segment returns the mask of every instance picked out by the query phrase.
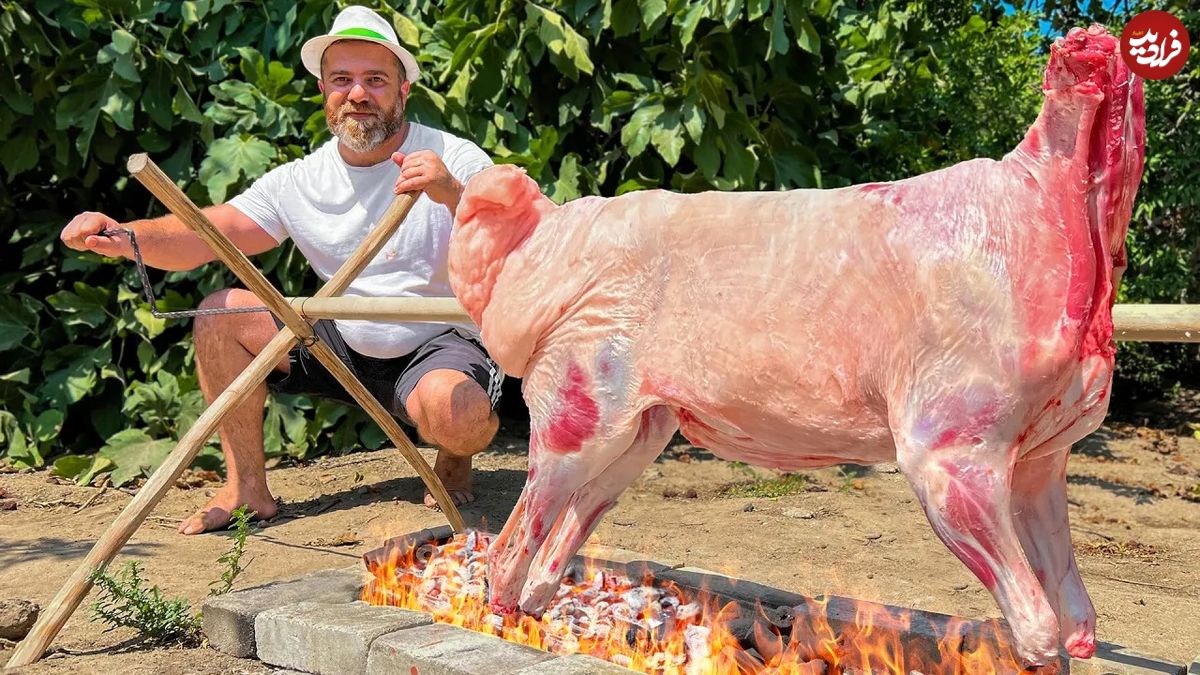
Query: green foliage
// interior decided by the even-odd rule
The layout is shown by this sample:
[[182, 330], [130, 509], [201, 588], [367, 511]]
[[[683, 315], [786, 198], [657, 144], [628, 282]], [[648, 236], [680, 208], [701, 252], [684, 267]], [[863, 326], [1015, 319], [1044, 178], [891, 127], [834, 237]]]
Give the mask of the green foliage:
[[752, 497], [773, 498], [804, 493], [811, 490], [814, 486], [812, 479], [804, 474], [797, 474], [787, 473], [774, 478], [754, 480], [730, 485], [722, 489], [721, 495], [725, 497]]
[[[200, 615], [193, 614], [187, 601], [180, 598], [165, 598], [157, 585], [146, 588], [141, 563], [129, 560], [117, 575], [111, 576], [103, 569], [94, 569], [89, 578], [98, 590], [98, 597], [90, 607], [92, 620], [107, 624], [110, 630], [117, 628], [131, 628], [137, 631], [139, 638], [153, 644], [183, 643], [192, 644], [198, 642], [200, 635]], [[210, 583], [209, 597], [230, 592], [236, 579], [245, 568], [241, 562], [248, 536], [256, 531], [249, 523], [255, 515], [244, 505], [232, 511], [231, 519], [235, 529], [232, 547], [218, 558], [222, 571], [220, 578]]]
[[248, 506], [244, 505], [234, 510], [231, 514], [231, 521], [235, 528], [234, 543], [228, 551], [218, 558], [218, 562], [223, 566], [222, 574], [219, 580], [210, 583], [210, 596], [220, 595], [230, 591], [235, 580], [245, 568], [241, 564], [241, 558], [244, 552], [247, 536], [252, 533], [249, 523], [254, 514], [248, 511]]
[[201, 617], [192, 613], [187, 600], [165, 598], [157, 585], [146, 588], [142, 576], [142, 565], [136, 561], [129, 561], [115, 577], [99, 569], [93, 571], [90, 578], [100, 595], [90, 608], [92, 621], [107, 623], [109, 629], [130, 628], [136, 630], [140, 638], [151, 644], [190, 644], [198, 641]]
[[[1110, 16], [1098, 0], [1086, 4], [1037, 2], [1007, 13], [1001, 3], [816, 0], [564, 0], [536, 3], [519, 0], [408, 1], [397, 5], [361, 0], [388, 17], [424, 68], [408, 106], [410, 117], [473, 139], [499, 161], [523, 166], [555, 201], [663, 187], [681, 191], [829, 187], [896, 178], [978, 156], [999, 157], [1014, 145], [1035, 116], [1048, 40], [1038, 29], [1046, 17], [1057, 34], [1094, 16], [1118, 32], [1125, 16]], [[266, 171], [328, 140], [316, 82], [299, 65], [303, 39], [325, 31], [343, 0], [31, 1], [0, 0], [0, 231], [13, 256], [0, 275], [0, 453], [17, 466], [46, 466], [83, 482], [111, 469], [122, 484], [149, 472], [204, 405], [194, 374], [190, 323], [155, 319], [145, 305], [134, 266], [68, 250], [56, 238], [72, 214], [97, 209], [123, 222], [161, 213], [161, 206], [123, 170], [127, 156], [145, 150], [200, 205], [222, 202]], [[1130, 260], [1120, 301], [1195, 302], [1200, 285], [1198, 74], [1193, 53], [1189, 69], [1163, 82], [1147, 82], [1148, 163], [1128, 241]], [[364, 414], [333, 403], [291, 396], [269, 404], [265, 426], [268, 456], [306, 457], [383, 444], [382, 434]], [[1116, 392], [1163, 389], [1190, 372], [1197, 352], [1177, 345], [1121, 345]], [[195, 307], [205, 295], [234, 282], [222, 265], [208, 265], [195, 271], [151, 274], [163, 311]], [[289, 296], [311, 293], [318, 282], [289, 243], [255, 260]], [[1167, 4], [1188, 26], [1200, 23], [1197, 9], [1176, 0]], [[199, 463], [217, 467], [217, 453], [209, 446]]]

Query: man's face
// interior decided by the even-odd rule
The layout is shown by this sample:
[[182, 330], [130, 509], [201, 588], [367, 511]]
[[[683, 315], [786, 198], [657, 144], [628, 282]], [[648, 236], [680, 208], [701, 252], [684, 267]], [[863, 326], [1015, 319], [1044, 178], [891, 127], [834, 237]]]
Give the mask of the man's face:
[[326, 49], [322, 61], [322, 78], [318, 85], [325, 96], [324, 110], [330, 130], [347, 146], [357, 152], [369, 152], [403, 128], [405, 102], [409, 91], [409, 84], [402, 75], [400, 62], [392, 52], [383, 46], [359, 40], [348, 40], [335, 43]]

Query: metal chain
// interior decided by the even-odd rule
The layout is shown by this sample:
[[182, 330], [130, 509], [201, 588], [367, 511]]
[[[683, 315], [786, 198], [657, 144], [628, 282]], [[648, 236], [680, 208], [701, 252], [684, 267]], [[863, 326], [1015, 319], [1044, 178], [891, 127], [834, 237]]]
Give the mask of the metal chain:
[[254, 313], [270, 311], [266, 306], [186, 310], [184, 311], [160, 312], [156, 307], [156, 302], [146, 267], [144, 263], [133, 230], [126, 228], [106, 229], [98, 233], [102, 236], [110, 237], [116, 234], [123, 233], [128, 236], [134, 253], [135, 261], [140, 277], [144, 294], [149, 306], [151, 314], [157, 318], [164, 319], [183, 318], [208, 315], [247, 313]]

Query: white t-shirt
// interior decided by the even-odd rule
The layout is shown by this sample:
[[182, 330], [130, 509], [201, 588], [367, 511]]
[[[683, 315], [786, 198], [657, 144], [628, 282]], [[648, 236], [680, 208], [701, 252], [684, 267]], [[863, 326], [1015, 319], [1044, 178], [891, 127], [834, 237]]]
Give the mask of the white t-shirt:
[[[329, 280], [377, 224], [394, 197], [393, 189], [401, 170], [390, 158], [369, 168], [347, 165], [338, 151], [338, 141], [334, 137], [308, 156], [274, 168], [228, 202], [281, 242], [290, 237], [322, 280]], [[346, 289], [344, 296], [387, 297], [403, 296], [452, 297], [447, 268], [448, 245], [453, 222], [449, 209], [421, 195], [393, 238]], [[336, 325], [348, 345], [359, 353], [378, 358], [392, 358], [410, 353], [447, 328], [448, 324], [336, 320]], [[406, 154], [421, 150], [431, 150], [441, 157], [451, 174], [464, 184], [476, 173], [493, 164], [489, 157], [475, 144], [440, 130], [410, 122], [408, 135], [399, 151]], [[478, 337], [478, 328], [468, 323], [455, 325]]]

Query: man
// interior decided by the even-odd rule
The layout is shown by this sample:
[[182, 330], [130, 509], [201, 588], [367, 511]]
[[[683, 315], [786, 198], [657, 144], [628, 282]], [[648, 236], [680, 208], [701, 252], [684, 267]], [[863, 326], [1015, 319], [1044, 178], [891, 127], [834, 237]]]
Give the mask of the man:
[[[303, 64], [319, 81], [327, 122], [334, 138], [308, 156], [273, 169], [227, 203], [205, 209], [206, 216], [247, 255], [262, 254], [290, 237], [322, 279], [329, 279], [377, 223], [396, 193], [424, 191], [407, 218], [383, 251], [346, 290], [346, 296], [451, 296], [445, 260], [454, 214], [466, 181], [493, 162], [478, 147], [464, 139], [406, 120], [405, 104], [419, 70], [414, 57], [400, 45], [392, 27], [375, 12], [355, 5], [339, 13], [329, 34], [309, 40], [302, 49]], [[438, 448], [435, 470], [458, 505], [471, 500], [471, 456], [485, 449], [498, 430], [497, 405], [503, 374], [482, 348], [475, 326], [354, 321], [318, 322], [315, 329], [389, 411]], [[249, 399], [226, 417], [219, 432], [228, 470], [227, 482], [206, 506], [181, 524], [180, 533], [195, 534], [227, 526], [231, 511], [246, 503], [261, 519], [275, 516], [277, 506], [267, 486], [263, 446], [263, 411], [267, 390], [352, 399], [306, 348], [297, 346]], [[99, 235], [106, 228], [129, 227], [135, 231], [146, 264], [168, 270], [187, 270], [215, 259], [209, 248], [173, 215], [121, 225], [101, 213], [86, 212], [72, 219], [60, 236], [69, 247], [110, 256], [133, 257], [128, 239]], [[199, 316], [193, 324], [199, 382], [211, 403], [283, 327], [269, 312]], [[226, 289], [204, 298], [201, 308], [261, 306], [258, 297], [243, 289]], [[437, 505], [427, 491], [425, 504]]]

